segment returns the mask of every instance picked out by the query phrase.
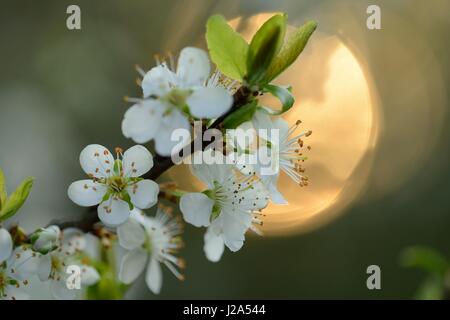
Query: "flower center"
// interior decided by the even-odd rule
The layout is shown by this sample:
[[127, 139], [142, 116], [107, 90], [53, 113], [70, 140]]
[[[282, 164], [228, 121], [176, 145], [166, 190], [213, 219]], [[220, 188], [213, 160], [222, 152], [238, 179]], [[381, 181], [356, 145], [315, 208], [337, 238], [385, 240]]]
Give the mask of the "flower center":
[[4, 264], [0, 264], [0, 298], [5, 297], [6, 297], [6, 290], [7, 286], [12, 285], [18, 286], [18, 282], [15, 280], [7, 276], [5, 270], [6, 272], [6, 262], [2, 263]]
[[51, 279], [59, 281], [60, 279], [60, 275], [59, 275], [63, 270], [64, 265], [63, 261], [58, 258], [54, 256], [52, 256], [51, 261], [51, 269], [49, 277]]
[[120, 193], [127, 187], [129, 182], [128, 179], [121, 176], [110, 176], [112, 177], [108, 178], [105, 184], [109, 187], [109, 190], [113, 193]]
[[190, 90], [182, 89], [174, 87], [169, 93], [168, 93], [163, 97], [160, 99], [168, 103], [170, 107], [165, 111], [164, 115], [169, 115], [175, 108], [187, 114], [189, 113], [189, 109], [186, 103], [186, 101], [187, 97], [193, 92]]

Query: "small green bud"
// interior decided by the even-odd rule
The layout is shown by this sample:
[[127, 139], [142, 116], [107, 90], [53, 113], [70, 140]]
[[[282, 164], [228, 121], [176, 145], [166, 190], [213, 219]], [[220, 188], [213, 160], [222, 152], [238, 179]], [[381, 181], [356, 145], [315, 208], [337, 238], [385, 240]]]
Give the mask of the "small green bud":
[[42, 228], [34, 232], [30, 237], [30, 241], [32, 245], [33, 250], [45, 255], [46, 254], [54, 250], [58, 247], [58, 243], [60, 235], [60, 230], [58, 226], [53, 225], [46, 228]]

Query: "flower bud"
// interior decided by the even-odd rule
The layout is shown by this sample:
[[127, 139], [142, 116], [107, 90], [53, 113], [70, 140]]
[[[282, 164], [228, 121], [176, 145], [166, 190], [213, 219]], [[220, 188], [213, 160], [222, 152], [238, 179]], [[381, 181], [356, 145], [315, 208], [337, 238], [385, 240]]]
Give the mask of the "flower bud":
[[58, 241], [61, 233], [59, 227], [53, 225], [46, 228], [42, 228], [36, 231], [32, 234], [30, 238], [32, 246], [33, 246], [33, 250], [38, 252], [42, 254], [46, 254], [54, 250], [58, 247]]

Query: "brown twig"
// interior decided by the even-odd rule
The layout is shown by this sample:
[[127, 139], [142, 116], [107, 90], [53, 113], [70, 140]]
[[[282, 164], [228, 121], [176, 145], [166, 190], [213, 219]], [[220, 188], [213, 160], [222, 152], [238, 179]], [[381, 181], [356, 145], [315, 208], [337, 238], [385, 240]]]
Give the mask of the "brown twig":
[[[219, 129], [226, 117], [240, 107], [247, 103], [248, 100], [251, 95], [251, 91], [245, 87], [240, 87], [233, 96], [233, 104], [229, 111], [224, 114], [215, 120], [213, 124], [209, 128]], [[155, 180], [159, 177], [166, 171], [174, 165], [174, 164], [170, 156], [165, 157], [156, 154], [153, 159], [154, 167], [143, 177], [147, 179]], [[193, 140], [188, 150], [193, 150], [194, 146], [194, 142]], [[191, 154], [183, 154], [183, 158], [188, 156]]]

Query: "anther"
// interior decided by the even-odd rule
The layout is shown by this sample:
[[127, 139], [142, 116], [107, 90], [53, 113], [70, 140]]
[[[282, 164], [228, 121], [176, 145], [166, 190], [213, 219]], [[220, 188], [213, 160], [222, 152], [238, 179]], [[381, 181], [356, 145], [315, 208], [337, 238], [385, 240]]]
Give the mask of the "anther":
[[123, 154], [123, 149], [119, 147], [116, 147], [115, 150], [116, 154], [121, 154], [119, 155]]

